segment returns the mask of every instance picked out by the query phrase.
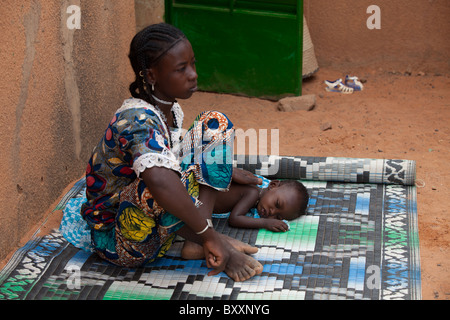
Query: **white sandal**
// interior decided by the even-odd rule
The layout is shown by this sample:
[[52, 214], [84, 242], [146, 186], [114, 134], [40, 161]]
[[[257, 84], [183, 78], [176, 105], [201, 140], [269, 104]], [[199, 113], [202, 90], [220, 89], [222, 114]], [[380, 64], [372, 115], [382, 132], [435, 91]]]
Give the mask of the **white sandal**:
[[329, 92], [340, 92], [344, 94], [352, 94], [354, 90], [353, 88], [347, 86], [342, 83], [342, 79], [337, 79], [339, 80], [331, 81], [326, 80], [324, 81], [327, 86], [325, 89]]
[[362, 91], [363, 89], [363, 85], [358, 78], [359, 77], [354, 76], [350, 76], [346, 75], [345, 82], [345, 84], [346, 86], [354, 89], [354, 91]]

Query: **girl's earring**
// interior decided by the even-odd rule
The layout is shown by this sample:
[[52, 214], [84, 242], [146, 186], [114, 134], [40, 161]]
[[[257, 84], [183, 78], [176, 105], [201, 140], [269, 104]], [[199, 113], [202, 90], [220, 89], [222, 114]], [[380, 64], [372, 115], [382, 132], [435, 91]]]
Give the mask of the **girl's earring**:
[[153, 82], [151, 85], [152, 87], [152, 92], [156, 91], [155, 90]]

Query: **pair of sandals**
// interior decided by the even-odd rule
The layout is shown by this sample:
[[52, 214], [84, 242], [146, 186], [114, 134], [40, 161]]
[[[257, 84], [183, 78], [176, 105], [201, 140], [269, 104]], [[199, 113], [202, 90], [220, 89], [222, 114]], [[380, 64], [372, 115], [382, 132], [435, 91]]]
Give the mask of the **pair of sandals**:
[[344, 94], [351, 94], [355, 91], [361, 91], [363, 90], [363, 86], [360, 80], [356, 76], [352, 76], [346, 75], [344, 84], [341, 79], [339, 79], [334, 81], [330, 81], [326, 80], [324, 81], [327, 86], [325, 89], [330, 92], [340, 92]]

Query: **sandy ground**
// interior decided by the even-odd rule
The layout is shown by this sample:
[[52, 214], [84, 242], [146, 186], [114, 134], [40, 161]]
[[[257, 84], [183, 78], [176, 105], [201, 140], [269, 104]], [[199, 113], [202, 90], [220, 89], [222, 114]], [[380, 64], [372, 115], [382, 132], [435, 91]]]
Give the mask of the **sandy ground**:
[[[216, 109], [225, 113], [233, 122], [236, 128], [249, 129], [267, 129], [270, 142], [270, 129], [279, 129], [279, 154], [284, 155], [403, 159], [415, 160], [417, 167], [417, 181], [420, 249], [422, 276], [422, 289], [423, 299], [450, 299], [450, 234], [450, 221], [446, 206], [449, 201], [450, 171], [446, 166], [450, 158], [450, 80], [449, 75], [425, 74], [419, 70], [414, 71], [373, 69], [349, 70], [321, 69], [312, 77], [303, 82], [303, 94], [316, 94], [316, 107], [311, 111], [281, 112], [277, 110], [277, 103], [265, 100], [199, 92], [187, 101], [182, 101], [186, 122], [201, 111], [208, 109]], [[326, 92], [323, 80], [334, 80], [343, 77], [347, 74], [355, 75], [366, 81], [364, 90], [348, 95]], [[326, 123], [331, 124], [331, 129], [324, 131], [320, 127]]]
[[[312, 77], [303, 82], [303, 94], [315, 94], [317, 99], [315, 108], [311, 111], [281, 112], [277, 110], [277, 102], [251, 98], [220, 94], [197, 92], [191, 99], [180, 102], [185, 113], [185, 126], [189, 125], [199, 112], [213, 109], [221, 111], [228, 115], [238, 129], [267, 129], [270, 142], [271, 129], [279, 129], [279, 155], [406, 159], [415, 160], [417, 164], [419, 230], [423, 300], [450, 300], [450, 284], [449, 233], [450, 221], [445, 205], [449, 201], [450, 173], [446, 165], [450, 158], [450, 75], [424, 74], [419, 70], [414, 71], [373, 69], [343, 70], [321, 69]], [[326, 92], [323, 80], [334, 80], [347, 74], [356, 75], [365, 81], [363, 91], [348, 95]], [[61, 215], [57, 213], [49, 215], [50, 210], [56, 206], [55, 202], [46, 214], [47, 222], [41, 231], [45, 232], [59, 225]], [[324, 123], [330, 123], [331, 129], [326, 130], [320, 129]], [[271, 153], [270, 143], [268, 150], [257, 150], [261, 154]], [[31, 236], [34, 229], [24, 238], [23, 243]]]

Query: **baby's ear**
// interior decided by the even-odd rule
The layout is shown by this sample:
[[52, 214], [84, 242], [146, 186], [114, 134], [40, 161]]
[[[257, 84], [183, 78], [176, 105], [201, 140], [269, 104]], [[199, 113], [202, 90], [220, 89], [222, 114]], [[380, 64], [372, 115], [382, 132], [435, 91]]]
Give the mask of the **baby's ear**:
[[281, 182], [278, 180], [274, 180], [270, 181], [270, 182], [268, 186], [269, 191], [270, 189], [279, 187]]

